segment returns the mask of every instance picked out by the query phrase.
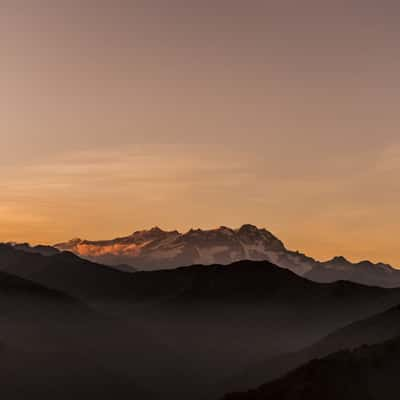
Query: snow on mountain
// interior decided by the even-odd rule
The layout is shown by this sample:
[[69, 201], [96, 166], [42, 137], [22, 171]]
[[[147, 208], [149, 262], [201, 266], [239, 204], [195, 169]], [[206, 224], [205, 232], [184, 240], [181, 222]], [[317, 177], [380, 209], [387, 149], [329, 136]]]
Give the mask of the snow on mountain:
[[173, 268], [178, 266], [194, 264], [227, 264], [244, 259], [255, 260], [270, 260], [283, 257], [287, 251], [282, 242], [271, 233], [264, 229], [260, 229], [251, 225], [245, 225], [236, 230], [226, 227], [208, 230], [193, 229], [183, 234], [176, 231], [164, 231], [157, 227], [147, 231], [137, 231], [129, 236], [111, 240], [93, 241], [74, 239], [68, 242], [55, 245], [56, 248], [73, 252], [82, 257], [94, 261], [112, 265], [126, 264], [145, 269]]
[[238, 229], [233, 229], [223, 226], [211, 230], [192, 229], [185, 233], [181, 233], [177, 231], [165, 231], [157, 227], [147, 230], [137, 231], [128, 236], [111, 240], [95, 241], [76, 239], [55, 245], [56, 249], [69, 251], [89, 260], [113, 266], [122, 265], [129, 265], [137, 269], [148, 270], [162, 269], [197, 264], [228, 264], [245, 259], [257, 261], [266, 260], [274, 264], [292, 271], [309, 279], [321, 282], [332, 282], [338, 280], [347, 280], [370, 285], [385, 286], [391, 287], [400, 285], [400, 272], [387, 264], [376, 264], [366, 261], [354, 264], [342, 257], [336, 257], [326, 262], [320, 262], [299, 252], [288, 250], [281, 240], [265, 229], [260, 229], [253, 225], [246, 224]]
[[157, 227], [147, 230], [137, 231], [126, 237], [117, 238], [112, 240], [92, 241], [77, 239], [55, 245], [60, 250], [70, 251], [84, 258], [109, 265], [130, 265], [136, 268], [149, 270], [164, 268], [173, 268], [184, 265], [201, 264], [228, 264], [245, 259], [254, 260], [267, 260], [302, 275], [311, 270], [316, 261], [297, 252], [292, 252], [286, 249], [283, 243], [269, 231], [248, 224], [236, 229], [223, 226], [211, 230], [192, 229], [184, 234], [177, 231], [164, 231]]

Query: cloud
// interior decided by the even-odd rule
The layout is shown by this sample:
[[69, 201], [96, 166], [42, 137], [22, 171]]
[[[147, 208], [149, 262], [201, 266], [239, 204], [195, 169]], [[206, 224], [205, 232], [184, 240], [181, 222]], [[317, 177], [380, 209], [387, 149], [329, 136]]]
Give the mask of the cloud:
[[46, 186], [50, 189], [60, 189], [83, 185], [93, 185], [101, 182], [113, 186], [125, 184], [165, 184], [182, 185], [204, 181], [211, 183], [232, 176], [236, 176], [248, 172], [248, 164], [237, 153], [221, 152], [216, 156], [215, 152], [211, 153], [205, 148], [195, 149], [181, 149], [174, 146], [161, 146], [147, 147], [143, 146], [140, 150], [133, 148], [105, 151], [88, 151], [68, 153], [20, 168], [8, 182], [16, 189], [26, 186], [30, 190], [36, 187], [42, 189]]
[[0, 219], [3, 224], [39, 224], [45, 222], [45, 217], [36, 215], [24, 210], [20, 207], [11, 205], [1, 204], [0, 207]]

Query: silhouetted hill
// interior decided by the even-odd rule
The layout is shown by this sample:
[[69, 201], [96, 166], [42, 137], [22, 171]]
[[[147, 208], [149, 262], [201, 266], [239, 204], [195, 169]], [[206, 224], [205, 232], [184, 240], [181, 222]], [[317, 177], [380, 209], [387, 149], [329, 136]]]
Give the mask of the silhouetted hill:
[[364, 261], [357, 263], [352, 263], [343, 257], [336, 257], [331, 260], [323, 263], [320, 263], [304, 275], [305, 278], [318, 282], [323, 282], [327, 283], [342, 280], [351, 281], [366, 285], [389, 287], [396, 287], [400, 286], [400, 271], [394, 269], [389, 265], [381, 263], [375, 264], [368, 261]]
[[68, 314], [81, 315], [85, 315], [88, 311], [87, 307], [69, 295], [54, 289], [51, 289], [39, 284], [4, 272], [0, 272], [0, 320], [10, 318], [19, 318], [24, 317], [46, 319]]
[[9, 274], [4, 272], [0, 272], [0, 293], [29, 293], [33, 295], [43, 296], [48, 297], [53, 297], [66, 298], [67, 296], [61, 293], [56, 291], [37, 284], [31, 281], [15, 276]]
[[[168, 398], [197, 399], [205, 398], [217, 382], [221, 382], [252, 365], [283, 353], [299, 351], [335, 329], [384, 310], [400, 302], [400, 291], [359, 285], [347, 282], [324, 284], [312, 282], [268, 262], [241, 261], [228, 266], [216, 265], [207, 266], [201, 265], [161, 271], [126, 273], [84, 260], [70, 253], [62, 253], [52, 256], [24, 252], [5, 245], [0, 247], [0, 270], [28, 279], [52, 290], [61, 291], [86, 302], [98, 312], [106, 314], [109, 321], [98, 321], [94, 316], [78, 322], [61, 323], [49, 318], [49, 326], [36, 325], [27, 320], [22, 328], [7, 324], [7, 342], [16, 340], [16, 345], [24, 347], [33, 342], [41, 351], [33, 358], [39, 360], [42, 354], [54, 354], [65, 348], [69, 354], [87, 354], [88, 359], [120, 377], [126, 376], [134, 382], [139, 382], [146, 388], [154, 388], [158, 394]], [[62, 372], [62, 367], [52, 355], [54, 369]], [[23, 351], [32, 352], [30, 346]], [[31, 339], [26, 340], [27, 331]]]
[[11, 243], [7, 245], [11, 245], [14, 249], [24, 251], [30, 253], [37, 253], [46, 256], [50, 256], [58, 254], [60, 251], [56, 248], [55, 247], [42, 245], [32, 246], [28, 243]]
[[[119, 322], [100, 315], [69, 295], [23, 278], [0, 271], [0, 375], [1, 397], [6, 400], [20, 400], [30, 398], [52, 399], [89, 398], [105, 399], [114, 396], [148, 399], [147, 392], [139, 387], [131, 375], [126, 376], [117, 369], [118, 363], [106, 354], [110, 351], [118, 355], [119, 360], [123, 359], [121, 354], [131, 354], [132, 349], [126, 347], [128, 340], [124, 338], [124, 348], [114, 344], [111, 334], [115, 327], [126, 328]], [[47, 259], [47, 257], [11, 249], [11, 253], [20, 260], [28, 260]], [[6, 253], [10, 259], [9, 249], [2, 248], [2, 268]], [[147, 348], [154, 345], [146, 338]], [[144, 336], [136, 334], [135, 338], [140, 341]]]
[[393, 400], [398, 399], [398, 373], [400, 366], [400, 337], [383, 343], [370, 346], [363, 346], [351, 351], [343, 351], [333, 354], [321, 359], [314, 360], [278, 380], [262, 386], [258, 389], [247, 392], [227, 395], [223, 400], [318, 400], [322, 399], [335, 400], [352, 400], [356, 399], [365, 400]]
[[137, 272], [137, 268], [135, 268], [129, 265], [125, 264], [119, 264], [117, 265], [113, 265], [112, 268], [115, 269], [119, 271], [132, 273]]
[[321, 328], [326, 321], [334, 322], [334, 326], [350, 322], [357, 318], [365, 317], [400, 302], [400, 291], [363, 286], [347, 282], [338, 282], [330, 284], [319, 284], [300, 277], [288, 270], [282, 269], [268, 262], [241, 261], [228, 266], [213, 265], [184, 267], [173, 270], [165, 270], [150, 272], [125, 273], [81, 259], [71, 253], [65, 252], [52, 256], [45, 256], [16, 250], [6, 245], [0, 245], [0, 270], [28, 279], [46, 287], [64, 292], [76, 297], [87, 299], [117, 299], [131, 303], [157, 303], [165, 306], [186, 308], [195, 307], [202, 307], [212, 312], [216, 306], [230, 307], [236, 305], [246, 307], [251, 304], [258, 306], [249, 308], [249, 312], [268, 312], [276, 318], [282, 319], [289, 314], [293, 317], [301, 315], [317, 322], [317, 315], [322, 315]]
[[0, 245], [0, 270], [6, 272], [25, 278], [51, 288], [66, 292], [73, 296], [82, 297], [122, 297], [127, 296], [130, 292], [130, 275], [114, 269], [82, 259], [71, 253], [65, 252], [50, 256], [46, 256], [36, 253], [30, 253], [23, 251], [17, 250], [7, 245]]
[[242, 304], [258, 304], [264, 306], [280, 306], [282, 311], [302, 307], [309, 312], [327, 310], [331, 307], [337, 307], [343, 317], [357, 308], [359, 312], [367, 311], [372, 304], [379, 304], [378, 309], [384, 304], [390, 306], [396, 304], [399, 298], [400, 290], [365, 286], [343, 281], [326, 284], [321, 284], [302, 278], [288, 270], [280, 268], [266, 261], [259, 262], [251, 261], [241, 261], [227, 266], [216, 265], [183, 267], [173, 270], [163, 270], [151, 272], [138, 272], [133, 275], [132, 283], [137, 299], [143, 300], [158, 298], [168, 304], [180, 304], [186, 307], [193, 307], [198, 305], [219, 304], [227, 305]]
[[350, 300], [363, 300], [362, 306], [378, 299], [389, 299], [398, 295], [399, 291], [363, 286], [346, 282], [338, 282], [331, 284], [319, 284], [300, 277], [288, 270], [280, 268], [268, 262], [241, 261], [227, 266], [218, 265], [181, 267], [177, 269], [146, 272], [126, 273], [82, 259], [69, 252], [64, 252], [51, 256], [43, 256], [39, 254], [20, 251], [6, 245], [0, 245], [0, 270], [22, 277], [54, 289], [84, 298], [115, 296], [119, 298], [130, 298], [136, 300], [157, 300], [172, 303], [183, 303], [194, 302], [206, 304], [212, 302], [279, 302], [279, 304], [308, 304], [313, 307], [318, 307], [326, 302], [344, 305]]
[[[153, 332], [145, 331], [137, 324], [105, 314], [100, 310], [95, 310], [70, 295], [30, 280], [0, 270], [0, 382], [2, 400], [20, 400], [28, 398], [56, 399], [84, 399], [88, 398], [107, 399], [111, 397], [126, 398], [152, 399], [147, 388], [157, 377], [157, 383], [162, 384], [160, 369], [166, 366], [168, 362], [176, 362], [173, 354], [163, 345], [154, 340]], [[54, 266], [54, 271], [50, 274], [51, 280], [57, 272], [61, 274], [56, 283], [79, 272], [78, 266], [74, 271], [75, 263], [83, 268], [87, 265], [74, 255], [43, 256], [14, 249], [9, 246], [0, 246], [0, 266], [28, 275], [32, 270], [45, 280], [47, 268]], [[68, 265], [72, 266], [71, 275], [62, 275]], [[70, 289], [71, 280], [64, 285], [54, 285]], [[147, 352], [146, 359], [141, 358], [143, 349]], [[170, 376], [165, 372], [165, 380]], [[92, 264], [93, 272], [97, 266]], [[65, 264], [67, 259], [72, 264]], [[89, 289], [96, 283], [92, 282]], [[81, 276], [85, 276], [84, 269]]]
[[341, 350], [355, 348], [365, 344], [373, 344], [383, 342], [400, 335], [400, 305], [366, 319], [352, 323], [345, 327], [335, 331], [318, 341], [314, 344], [298, 352], [278, 356], [259, 364], [248, 368], [245, 372], [234, 377], [229, 381], [225, 382], [220, 386], [229, 387], [231, 391], [241, 390], [246, 390], [279, 377], [291, 370], [313, 359], [320, 358]]

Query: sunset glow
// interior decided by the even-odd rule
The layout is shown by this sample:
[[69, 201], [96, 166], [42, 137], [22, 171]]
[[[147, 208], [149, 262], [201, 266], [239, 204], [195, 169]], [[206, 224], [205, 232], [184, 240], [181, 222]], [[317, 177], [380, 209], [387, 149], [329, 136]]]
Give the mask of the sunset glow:
[[[4, 1], [0, 18], [1, 56], [0, 161], [0, 241], [10, 241], [53, 244], [76, 237], [95, 240], [117, 237], [157, 225], [165, 229], [213, 228], [222, 225], [237, 227], [248, 222], [269, 229], [289, 246], [323, 260], [339, 254], [354, 260], [368, 259], [400, 266], [398, 251], [400, 186], [399, 84], [400, 54], [398, 50], [400, 5], [389, 1], [351, 0], [343, 3], [314, 1], [245, 1], [228, 0], [188, 2], [178, 1], [59, 1], [59, 8], [49, 1]], [[91, 247], [80, 249], [89, 254], [99, 250]]]

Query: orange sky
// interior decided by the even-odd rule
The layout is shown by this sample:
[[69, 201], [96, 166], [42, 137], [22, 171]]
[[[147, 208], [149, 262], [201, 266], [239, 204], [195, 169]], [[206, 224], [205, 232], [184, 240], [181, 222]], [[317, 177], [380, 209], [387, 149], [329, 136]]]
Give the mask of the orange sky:
[[108, 238], [155, 225], [183, 230], [193, 227], [235, 226], [252, 223], [269, 228], [291, 247], [323, 259], [339, 254], [355, 259], [367, 258], [400, 266], [398, 253], [400, 184], [399, 87], [400, 54], [398, 50], [400, 5], [391, 1], [350, 0], [345, 2], [301, 1], [128, 1], [2, 1], [0, 20], [0, 166], [0, 240], [52, 243], [75, 237]]

